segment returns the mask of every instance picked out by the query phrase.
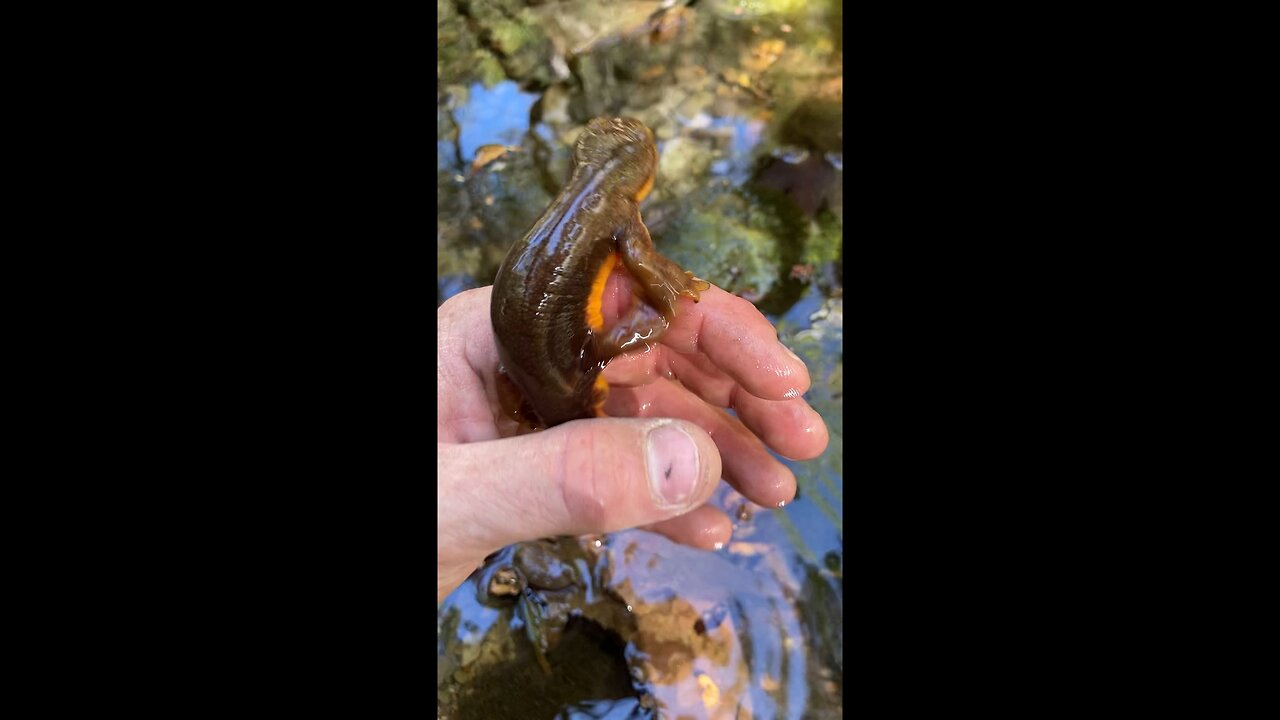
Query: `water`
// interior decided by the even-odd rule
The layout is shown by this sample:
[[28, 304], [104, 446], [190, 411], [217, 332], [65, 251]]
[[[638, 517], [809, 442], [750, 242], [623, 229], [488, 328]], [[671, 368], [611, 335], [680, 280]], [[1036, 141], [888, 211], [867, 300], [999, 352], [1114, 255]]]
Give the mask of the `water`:
[[505, 80], [488, 89], [481, 82], [470, 85], [466, 102], [458, 107], [455, 120], [461, 130], [459, 144], [464, 158], [474, 158], [481, 146], [491, 144], [503, 144], [518, 145], [528, 127], [529, 111], [538, 96], [534, 94], [521, 92], [515, 82]]

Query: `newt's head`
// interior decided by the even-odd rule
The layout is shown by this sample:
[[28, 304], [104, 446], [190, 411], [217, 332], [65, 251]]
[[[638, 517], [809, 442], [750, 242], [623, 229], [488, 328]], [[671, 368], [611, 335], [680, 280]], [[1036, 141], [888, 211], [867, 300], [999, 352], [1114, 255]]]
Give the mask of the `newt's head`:
[[611, 189], [637, 201], [642, 200], [652, 187], [657, 167], [657, 152], [652, 133], [642, 122], [629, 118], [596, 118], [589, 123], [578, 139], [573, 152], [574, 170], [589, 168], [595, 170], [605, 169], [608, 173], [607, 183]]

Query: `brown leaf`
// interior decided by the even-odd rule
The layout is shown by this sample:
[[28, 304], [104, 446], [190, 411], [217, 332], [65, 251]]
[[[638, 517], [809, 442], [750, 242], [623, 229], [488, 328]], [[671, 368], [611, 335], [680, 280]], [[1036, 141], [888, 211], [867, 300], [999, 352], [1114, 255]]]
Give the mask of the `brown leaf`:
[[471, 171], [475, 172], [494, 161], [504, 156], [509, 152], [519, 151], [520, 147], [498, 144], [482, 145], [477, 149], [476, 156], [471, 167]]

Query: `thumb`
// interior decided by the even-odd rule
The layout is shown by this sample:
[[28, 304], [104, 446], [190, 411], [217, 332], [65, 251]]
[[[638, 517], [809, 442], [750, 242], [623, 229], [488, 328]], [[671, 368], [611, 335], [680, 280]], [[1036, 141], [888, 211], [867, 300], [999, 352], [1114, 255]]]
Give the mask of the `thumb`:
[[598, 534], [647, 525], [681, 515], [707, 502], [721, 475], [721, 457], [710, 435], [694, 424], [680, 420], [606, 418], [571, 422], [545, 431], [507, 439], [441, 447], [438, 479], [441, 521], [446, 513], [462, 526], [450, 538], [487, 552], [517, 542], [557, 535]]

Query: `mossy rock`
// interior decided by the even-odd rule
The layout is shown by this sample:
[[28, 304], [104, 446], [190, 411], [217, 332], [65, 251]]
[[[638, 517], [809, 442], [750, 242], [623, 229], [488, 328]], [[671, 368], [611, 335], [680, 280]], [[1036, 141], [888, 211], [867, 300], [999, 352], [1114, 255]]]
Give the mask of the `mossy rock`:
[[[510, 0], [459, 0], [457, 4], [459, 13], [469, 20], [468, 27], [474, 31], [480, 46], [491, 53], [508, 78], [532, 85], [545, 86], [554, 80], [550, 63], [552, 46], [536, 16], [521, 3]], [[446, 51], [442, 39], [440, 52]]]
[[768, 208], [752, 201], [749, 197], [734, 191], [708, 191], [710, 195], [691, 199], [661, 237], [659, 247], [661, 252], [684, 268], [728, 291], [754, 298], [763, 297], [773, 288], [779, 277], [780, 248], [777, 238], [782, 228], [778, 218]]
[[791, 113], [780, 129], [778, 137], [781, 143], [808, 148], [819, 153], [842, 152], [843, 148], [842, 125], [842, 104], [837, 101], [824, 98], [812, 97], [800, 103]]
[[441, 85], [452, 84], [468, 85], [475, 82], [480, 82], [489, 87], [505, 79], [506, 73], [492, 52], [484, 47], [471, 28], [466, 17], [459, 13], [455, 3], [438, 0], [437, 29], [437, 76]]

